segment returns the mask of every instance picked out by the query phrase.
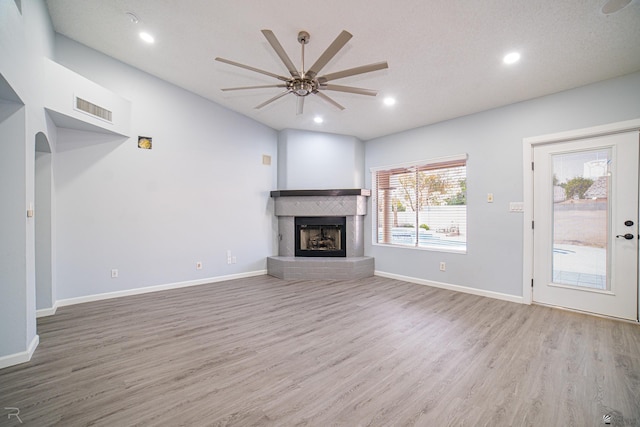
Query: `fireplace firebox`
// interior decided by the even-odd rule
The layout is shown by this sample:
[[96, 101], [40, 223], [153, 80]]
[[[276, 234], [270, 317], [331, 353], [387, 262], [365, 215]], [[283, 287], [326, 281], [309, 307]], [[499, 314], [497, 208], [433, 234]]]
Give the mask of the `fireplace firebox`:
[[346, 257], [346, 217], [295, 217], [295, 257]]

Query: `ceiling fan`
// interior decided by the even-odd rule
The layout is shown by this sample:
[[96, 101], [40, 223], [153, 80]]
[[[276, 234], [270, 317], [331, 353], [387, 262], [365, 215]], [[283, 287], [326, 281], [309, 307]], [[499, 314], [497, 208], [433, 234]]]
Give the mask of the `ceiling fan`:
[[290, 73], [291, 77], [286, 77], [216, 56], [215, 60], [252, 71], [276, 78], [282, 82], [278, 84], [227, 88], [222, 89], [222, 91], [229, 91], [251, 89], [274, 88], [285, 88], [286, 90], [256, 106], [255, 109], [260, 109], [286, 95], [291, 93], [297, 96], [297, 114], [303, 114], [304, 100], [307, 95], [313, 94], [341, 110], [346, 109], [321, 91], [334, 91], [373, 96], [377, 96], [377, 91], [348, 86], [336, 85], [329, 82], [347, 77], [389, 68], [386, 61], [361, 66], [319, 76], [317, 75], [324, 67], [346, 44], [353, 35], [346, 31], [342, 31], [338, 36], [309, 69], [305, 71], [304, 54], [304, 46], [310, 41], [310, 34], [305, 31], [300, 31], [297, 39], [302, 47], [302, 65], [300, 70], [297, 69], [272, 31], [265, 29], [262, 33]]

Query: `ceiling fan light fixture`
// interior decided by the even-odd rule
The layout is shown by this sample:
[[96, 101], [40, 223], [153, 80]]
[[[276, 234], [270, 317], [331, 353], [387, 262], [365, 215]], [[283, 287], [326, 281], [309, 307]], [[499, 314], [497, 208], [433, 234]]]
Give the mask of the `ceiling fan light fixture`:
[[299, 96], [306, 96], [313, 92], [315, 86], [312, 81], [304, 80], [293, 81], [292, 87], [293, 93]]

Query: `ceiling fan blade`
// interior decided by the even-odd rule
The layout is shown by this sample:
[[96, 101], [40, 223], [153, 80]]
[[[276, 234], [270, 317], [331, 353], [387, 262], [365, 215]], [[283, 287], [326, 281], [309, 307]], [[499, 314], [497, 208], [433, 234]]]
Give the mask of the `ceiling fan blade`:
[[279, 42], [274, 33], [270, 30], [261, 30], [263, 34], [276, 53], [282, 61], [290, 73], [292, 77], [300, 77], [300, 74], [282, 46]]
[[323, 93], [319, 91], [316, 92], [314, 92], [315, 94], [327, 102], [331, 104], [337, 108], [341, 110], [343, 110], [346, 108], [344, 107]]
[[319, 87], [323, 90], [327, 90], [343, 92], [358, 94], [362, 95], [375, 96], [377, 95], [377, 91], [373, 90], [353, 87], [347, 86], [328, 84], [322, 85]]
[[269, 104], [286, 95], [290, 93], [291, 92], [287, 90], [287, 91], [281, 93], [258, 105], [259, 106], [253, 107], [256, 109], [260, 109]]
[[304, 103], [305, 97], [301, 96], [296, 97], [298, 98], [297, 101], [296, 114], [299, 115], [303, 114], [304, 107]]
[[348, 32], [343, 30], [327, 49], [323, 53], [309, 69], [306, 73], [309, 78], [313, 79], [320, 71], [339, 51], [353, 36]]
[[376, 63], [357, 67], [337, 72], [324, 75], [318, 78], [321, 83], [356, 75], [375, 71], [388, 68], [388, 65], [386, 61], [382, 62]]
[[214, 60], [225, 63], [252, 71], [266, 75], [287, 82], [288, 78], [281, 76], [253, 67], [246, 65], [233, 61], [218, 57]]
[[250, 86], [240, 87], [224, 88], [220, 90], [225, 91], [232, 91], [237, 90], [254, 89], [271, 88], [275, 88], [279, 87], [283, 88], [287, 87], [286, 84], [278, 84], [274, 85], [268, 85]]

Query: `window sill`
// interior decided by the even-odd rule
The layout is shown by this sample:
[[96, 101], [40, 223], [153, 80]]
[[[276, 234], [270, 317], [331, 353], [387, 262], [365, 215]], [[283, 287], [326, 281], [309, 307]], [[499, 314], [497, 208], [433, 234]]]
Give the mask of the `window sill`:
[[374, 246], [383, 247], [404, 249], [434, 252], [454, 253], [459, 254], [467, 254], [466, 244], [464, 248], [439, 247], [434, 245], [435, 246], [419, 246], [405, 245], [395, 244], [375, 243], [375, 242], [371, 244]]

